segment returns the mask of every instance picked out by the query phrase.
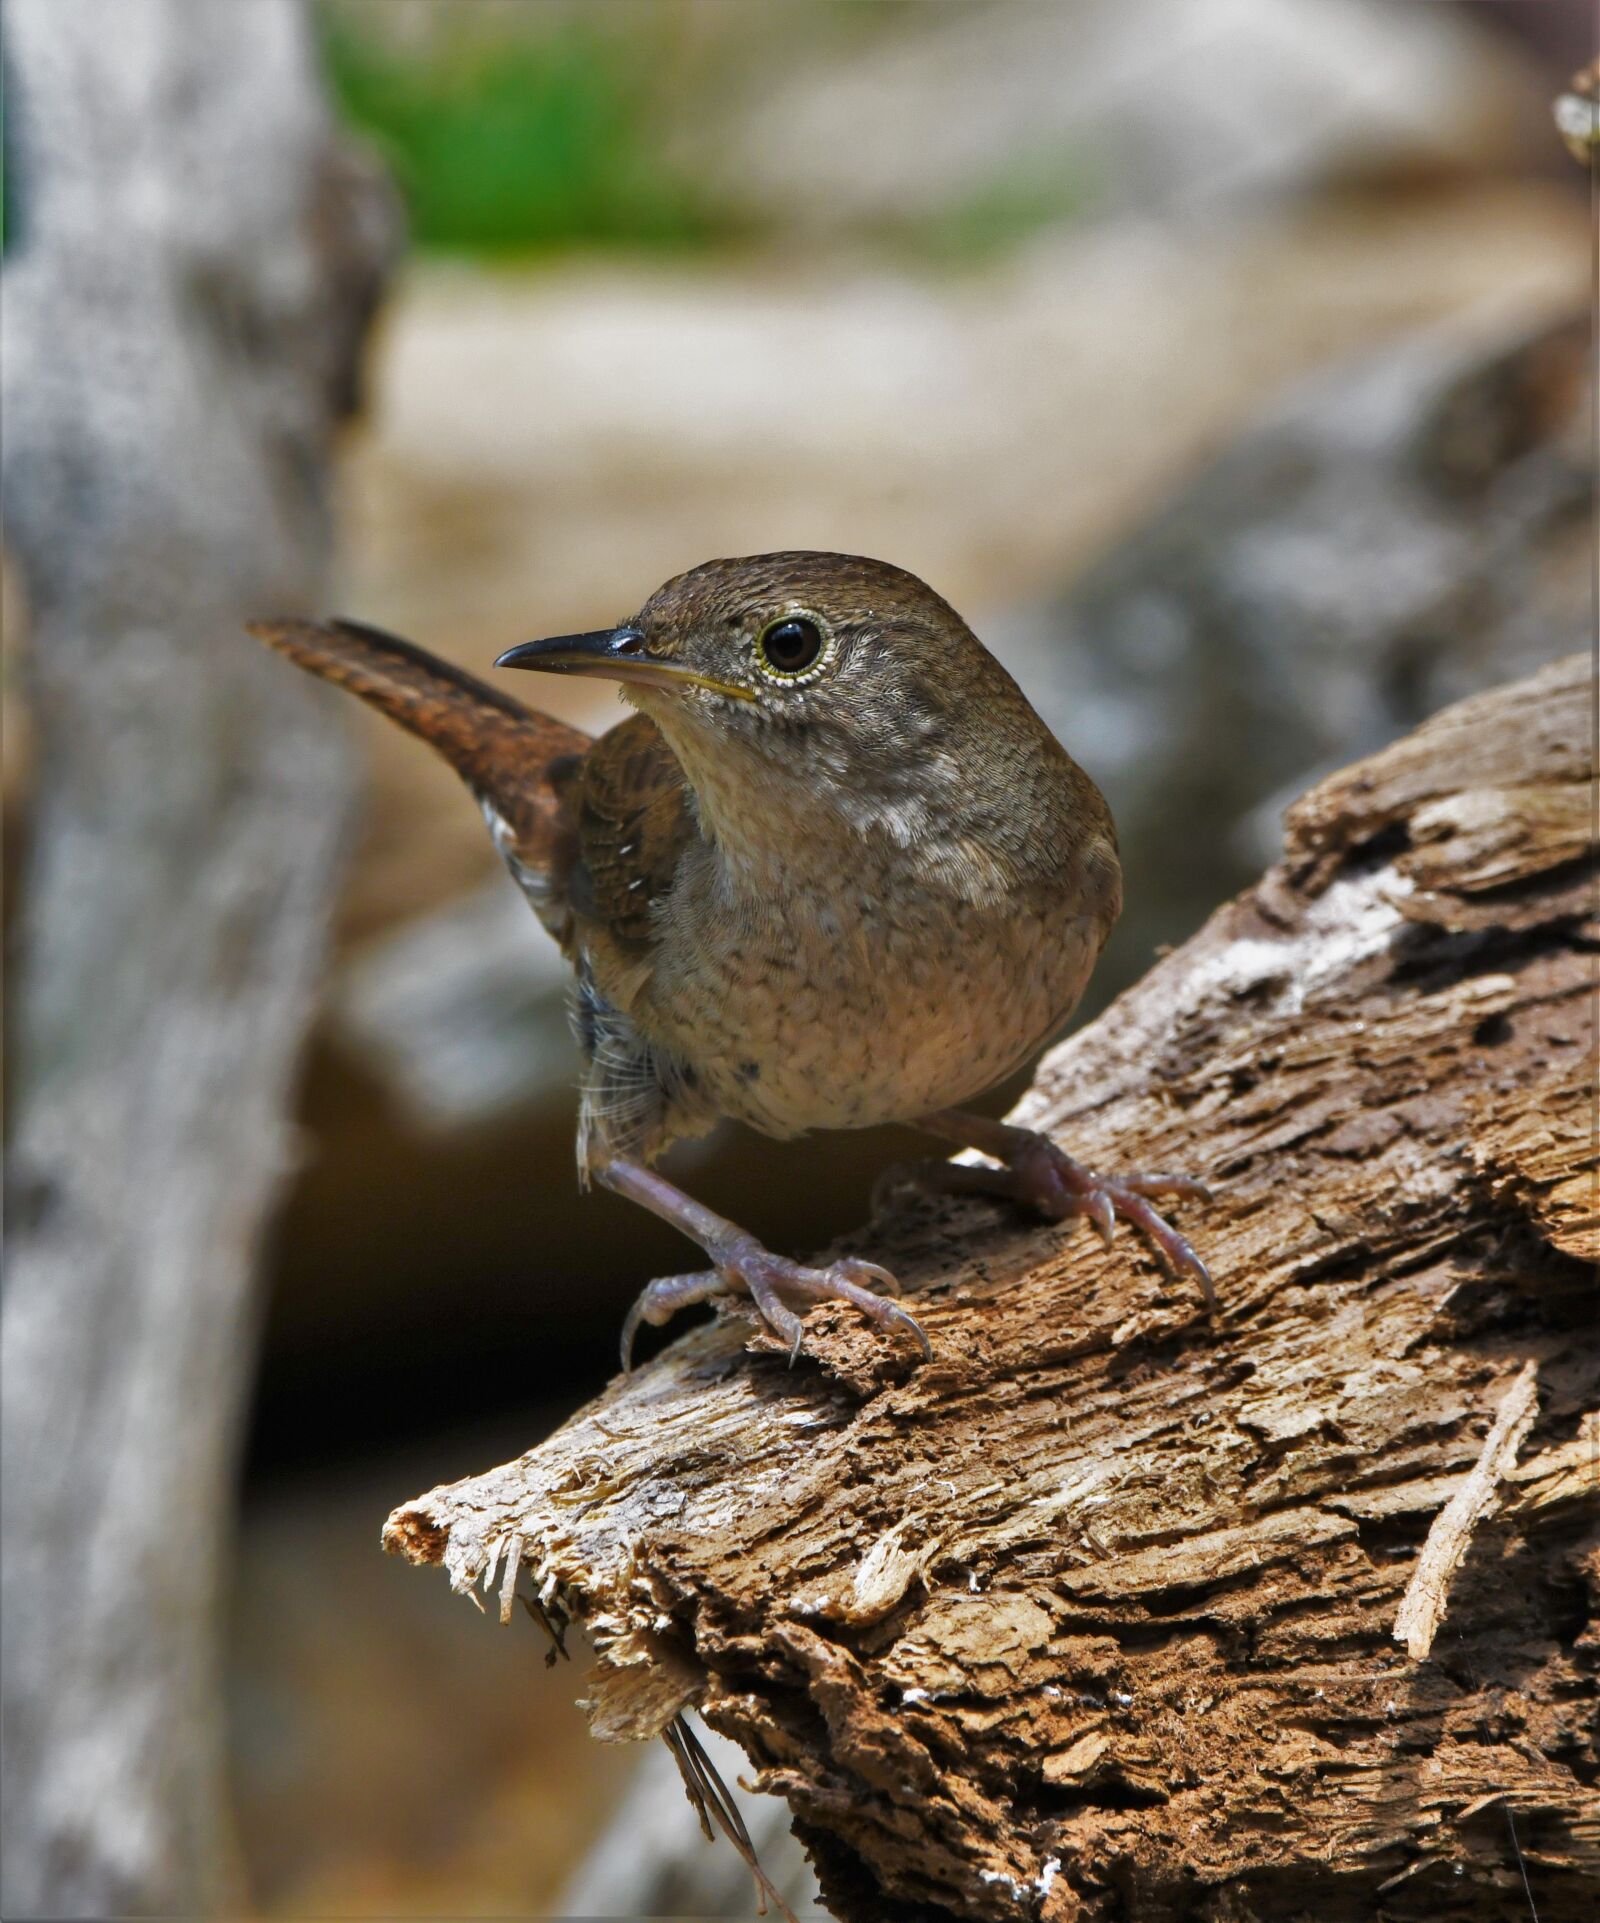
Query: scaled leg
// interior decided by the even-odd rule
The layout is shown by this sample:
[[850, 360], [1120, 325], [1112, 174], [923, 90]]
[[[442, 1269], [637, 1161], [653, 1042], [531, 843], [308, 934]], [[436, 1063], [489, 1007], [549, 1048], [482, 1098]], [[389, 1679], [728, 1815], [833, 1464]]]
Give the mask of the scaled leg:
[[769, 1328], [790, 1346], [791, 1362], [800, 1349], [804, 1326], [795, 1307], [829, 1299], [847, 1300], [884, 1327], [903, 1327], [913, 1335], [926, 1359], [932, 1350], [920, 1325], [909, 1312], [868, 1285], [899, 1293], [894, 1277], [877, 1265], [849, 1256], [818, 1270], [769, 1252], [750, 1234], [695, 1200], [661, 1175], [627, 1156], [596, 1160], [592, 1174], [602, 1185], [639, 1203], [698, 1243], [712, 1261], [712, 1270], [660, 1279], [645, 1290], [627, 1317], [622, 1336], [623, 1366], [629, 1367], [632, 1343], [640, 1321], [663, 1325], [679, 1308], [727, 1293], [748, 1293]]

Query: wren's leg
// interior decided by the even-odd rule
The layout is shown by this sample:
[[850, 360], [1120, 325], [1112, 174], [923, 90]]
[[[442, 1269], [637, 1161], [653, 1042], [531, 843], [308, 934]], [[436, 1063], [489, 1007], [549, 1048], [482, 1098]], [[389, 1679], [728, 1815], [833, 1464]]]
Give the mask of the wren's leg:
[[1055, 1221], [1077, 1213], [1087, 1216], [1108, 1245], [1119, 1213], [1146, 1235], [1171, 1273], [1197, 1282], [1210, 1309], [1216, 1306], [1214, 1287], [1205, 1265], [1188, 1241], [1152, 1206], [1148, 1197], [1162, 1195], [1211, 1199], [1204, 1185], [1188, 1177], [1166, 1174], [1101, 1175], [1074, 1160], [1044, 1134], [958, 1110], [947, 1110], [920, 1117], [917, 1125], [952, 1142], [981, 1151], [1003, 1164], [999, 1169], [950, 1163], [935, 1165], [927, 1174], [936, 1185], [951, 1192], [1004, 1195], [1033, 1208]]
[[931, 1359], [931, 1348], [921, 1326], [906, 1310], [865, 1285], [870, 1281], [897, 1292], [899, 1286], [888, 1272], [872, 1263], [847, 1257], [823, 1269], [810, 1268], [766, 1250], [753, 1236], [698, 1202], [651, 1169], [622, 1156], [596, 1161], [591, 1172], [602, 1185], [641, 1204], [699, 1244], [715, 1265], [710, 1271], [664, 1278], [650, 1284], [630, 1311], [622, 1332], [622, 1363], [626, 1371], [639, 1322], [663, 1325], [678, 1309], [730, 1292], [747, 1292], [770, 1329], [790, 1345], [791, 1359], [799, 1352], [804, 1326], [791, 1304], [833, 1299], [849, 1301], [883, 1326], [901, 1326], [913, 1333], [925, 1357]]

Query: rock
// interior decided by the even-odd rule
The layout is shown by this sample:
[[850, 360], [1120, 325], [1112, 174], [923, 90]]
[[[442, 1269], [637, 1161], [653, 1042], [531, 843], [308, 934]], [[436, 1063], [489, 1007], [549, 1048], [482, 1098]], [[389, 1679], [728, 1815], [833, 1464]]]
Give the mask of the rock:
[[1538, 155], [1548, 122], [1544, 88], [1533, 67], [1455, 8], [1403, 8], [1357, 0], [1080, 0], [1052, 7], [1014, 3], [910, 10], [908, 29], [879, 35], [845, 61], [830, 43], [796, 52], [777, 114], [766, 91], [688, 142], [729, 195], [763, 214], [818, 231], [870, 230], [949, 217], [951, 208], [1002, 209], [1021, 192], [1057, 184], [1063, 202], [1101, 213], [1214, 213], [1243, 201], [1387, 174], [1516, 171]]
[[996, 631], [996, 644], [1111, 797], [1129, 880], [1128, 909], [1094, 987], [1101, 998], [1145, 966], [1155, 944], [1180, 938], [1278, 849], [1281, 802], [1325, 769], [1378, 747], [1448, 702], [1584, 645], [1590, 633], [1593, 475], [1589, 445], [1588, 320], [1579, 317], [1504, 337], [1459, 324], [1417, 333], [1300, 387], [1181, 489], [1139, 530], [1055, 599], [1015, 614]]
[[502, 877], [356, 953], [336, 982], [329, 1015], [342, 1039], [362, 1053], [422, 1130], [434, 1133], [495, 1120], [526, 1106], [533, 1091], [547, 1090], [566, 1107], [580, 1064], [567, 1019], [572, 972], [554, 944], [542, 936], [524, 898], [508, 877]]
[[[755, 1911], [756, 1897], [749, 1871], [723, 1836], [708, 1842], [693, 1819], [675, 1761], [665, 1745], [652, 1744], [638, 1760], [630, 1784], [557, 1903], [557, 1914], [586, 1918], [639, 1917], [749, 1918]], [[736, 1744], [701, 1726], [695, 1732], [738, 1807], [761, 1868], [803, 1923], [826, 1918], [805, 1851], [793, 1834], [788, 1807], [779, 1796], [742, 1794], [734, 1787], [751, 1766]]]

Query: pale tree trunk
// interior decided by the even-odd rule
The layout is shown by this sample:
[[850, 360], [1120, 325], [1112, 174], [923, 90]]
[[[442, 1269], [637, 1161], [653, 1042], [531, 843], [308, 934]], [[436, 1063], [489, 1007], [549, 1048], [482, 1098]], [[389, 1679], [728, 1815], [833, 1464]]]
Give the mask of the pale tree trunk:
[[217, 1605], [239, 1419], [254, 1356], [253, 1277], [260, 1224], [292, 1157], [286, 1102], [325, 938], [351, 782], [338, 724], [311, 691], [240, 632], [242, 617], [316, 601], [329, 557], [329, 437], [353, 398], [356, 354], [397, 234], [387, 190], [333, 146], [298, 0], [7, 0], [4, 16], [9, 220], [4, 276], [4, 537], [29, 610], [29, 686], [37, 767], [12, 1014], [14, 1111], [3, 1328], [4, 1914], [190, 1914], [220, 1900], [226, 1854]]
[[1311, 792], [1289, 812], [1285, 860], [1045, 1063], [1018, 1114], [1101, 1167], [1185, 1168], [1215, 1181], [1216, 1203], [1182, 1218], [1212, 1263], [1223, 1312], [1209, 1323], [1193, 1290], [1170, 1288], [1126, 1230], [1104, 1251], [1087, 1230], [1031, 1226], [992, 1205], [901, 1201], [853, 1245], [905, 1279], [935, 1351], [926, 1365], [841, 1307], [814, 1311], [793, 1370], [740, 1312], [680, 1340], [517, 1462], [408, 1502], [388, 1520], [387, 1546], [513, 1604], [519, 1583], [551, 1613], [582, 1621], [598, 1650], [584, 1693], [597, 1736], [644, 1738], [695, 1706], [788, 1801], [832, 1913], [849, 1923], [948, 1919], [1467, 1919], [1592, 1917], [1599, 1894], [1600, 1329], [1593, 1071], [1596, 905], [1589, 663], [1576, 659], [1457, 708]]

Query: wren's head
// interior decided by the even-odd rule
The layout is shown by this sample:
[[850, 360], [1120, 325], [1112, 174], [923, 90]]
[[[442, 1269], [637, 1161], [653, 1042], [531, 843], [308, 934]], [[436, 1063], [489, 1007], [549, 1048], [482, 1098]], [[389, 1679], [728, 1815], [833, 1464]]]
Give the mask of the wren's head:
[[892, 711], [941, 705], [955, 683], [998, 668], [950, 606], [913, 575], [886, 564], [847, 555], [802, 551], [707, 562], [669, 581], [650, 598], [637, 616], [615, 629], [526, 644], [501, 656], [497, 665], [601, 675], [620, 681], [658, 721], [684, 706], [728, 729], [804, 729], [828, 717], [850, 730], [895, 718]]
[[878, 828], [907, 848], [974, 837], [995, 851], [1063, 831], [1063, 800], [1075, 816], [1105, 814], [1097, 792], [1061, 749], [1015, 684], [950, 605], [912, 574], [876, 560], [824, 552], [797, 551], [707, 562], [664, 584], [633, 619], [615, 629], [525, 644], [503, 654], [496, 665], [605, 676], [620, 682], [631, 701], [654, 719], [679, 757], [713, 829], [763, 803], [775, 831], [788, 835], [820, 826], [823, 808], [859, 831]]

